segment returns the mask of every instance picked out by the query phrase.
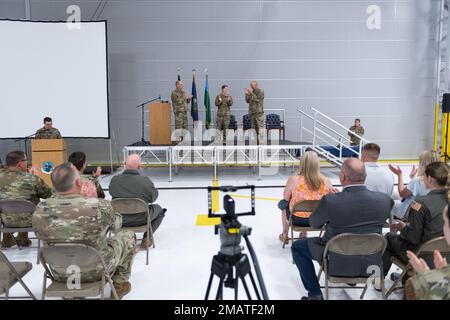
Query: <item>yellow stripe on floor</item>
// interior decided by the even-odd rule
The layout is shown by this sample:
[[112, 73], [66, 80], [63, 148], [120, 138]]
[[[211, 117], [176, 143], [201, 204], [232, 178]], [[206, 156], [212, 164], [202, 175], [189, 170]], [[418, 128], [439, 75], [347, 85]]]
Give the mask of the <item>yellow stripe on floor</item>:
[[197, 226], [213, 226], [218, 225], [221, 223], [221, 219], [219, 218], [209, 218], [207, 214], [199, 214], [198, 216], [197, 214], [196, 225]]

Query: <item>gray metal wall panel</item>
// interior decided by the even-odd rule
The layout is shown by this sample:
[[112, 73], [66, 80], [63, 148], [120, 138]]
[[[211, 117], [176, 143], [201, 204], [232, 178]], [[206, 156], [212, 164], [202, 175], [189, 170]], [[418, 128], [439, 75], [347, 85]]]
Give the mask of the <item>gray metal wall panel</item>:
[[[117, 138], [118, 148], [140, 139], [140, 111], [134, 106], [159, 94], [168, 99], [176, 78], [177, 67], [181, 69], [186, 88], [190, 92], [192, 67], [197, 69], [197, 87], [199, 101], [203, 101], [204, 68], [208, 67], [210, 75], [210, 92], [213, 97], [223, 82], [228, 83], [236, 101], [234, 108], [245, 108], [243, 90], [251, 79], [257, 79], [266, 92], [266, 108], [286, 108], [287, 139], [299, 139], [299, 120], [296, 108], [307, 110], [312, 105], [350, 126], [355, 116], [361, 117], [367, 133], [366, 138], [381, 143], [384, 157], [413, 158], [422, 150], [432, 146], [436, 52], [435, 34], [438, 0], [364, 1], [360, 0], [296, 1], [235, 1], [189, 0], [182, 1], [110, 0], [99, 19], [108, 19], [110, 76], [110, 109], [111, 127]], [[37, 20], [64, 20], [67, 16], [65, 11], [68, 5], [77, 4], [82, 8], [82, 19], [89, 21], [100, 1], [31, 0], [31, 17]], [[89, 153], [91, 160], [107, 160], [109, 151], [107, 142], [74, 141], [70, 140], [69, 150], [80, 149]], [[0, 5], [0, 16], [15, 18], [24, 16], [24, 1], [1, 0]], [[381, 7], [382, 29], [371, 31], [366, 28], [366, 8], [373, 3]], [[0, 154], [18, 146], [18, 142], [0, 142]], [[240, 120], [242, 112], [235, 112]]]

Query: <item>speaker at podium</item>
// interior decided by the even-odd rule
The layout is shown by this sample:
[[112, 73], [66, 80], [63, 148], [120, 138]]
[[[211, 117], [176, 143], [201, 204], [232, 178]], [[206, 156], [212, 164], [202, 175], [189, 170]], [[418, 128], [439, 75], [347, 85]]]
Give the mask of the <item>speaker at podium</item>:
[[55, 167], [63, 163], [67, 162], [67, 148], [64, 139], [32, 139], [32, 165], [37, 167], [39, 171], [39, 176], [44, 180], [47, 185], [52, 186], [51, 177], [50, 175]]
[[171, 107], [170, 103], [166, 102], [155, 102], [148, 104], [149, 122], [150, 132], [149, 139], [151, 145], [171, 145]]

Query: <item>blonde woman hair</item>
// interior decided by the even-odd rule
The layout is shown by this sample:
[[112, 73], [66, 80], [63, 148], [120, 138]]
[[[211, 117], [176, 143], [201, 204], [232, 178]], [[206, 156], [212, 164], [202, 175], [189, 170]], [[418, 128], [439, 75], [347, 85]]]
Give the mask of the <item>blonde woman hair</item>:
[[434, 162], [440, 162], [440, 160], [437, 152], [433, 150], [426, 150], [428, 151], [423, 151], [419, 156], [419, 166], [417, 176], [422, 178], [425, 174], [425, 170], [428, 165]]
[[299, 175], [303, 176], [309, 188], [315, 191], [319, 190], [321, 186], [324, 181], [324, 179], [320, 172], [320, 161], [318, 155], [313, 151], [306, 151], [302, 156], [300, 160], [299, 171]]

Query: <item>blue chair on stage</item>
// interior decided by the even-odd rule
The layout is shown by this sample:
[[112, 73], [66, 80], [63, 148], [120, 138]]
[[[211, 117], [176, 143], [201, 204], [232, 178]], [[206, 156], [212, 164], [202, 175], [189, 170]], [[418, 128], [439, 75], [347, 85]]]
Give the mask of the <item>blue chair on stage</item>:
[[280, 116], [277, 114], [270, 114], [266, 115], [266, 128], [268, 137], [269, 139], [269, 134], [270, 130], [278, 130], [279, 132], [279, 137], [282, 137], [283, 141], [285, 140], [285, 132], [284, 121], [281, 121]]
[[234, 115], [230, 115], [230, 121], [228, 129], [233, 130], [237, 130], [237, 123], [236, 119]]

